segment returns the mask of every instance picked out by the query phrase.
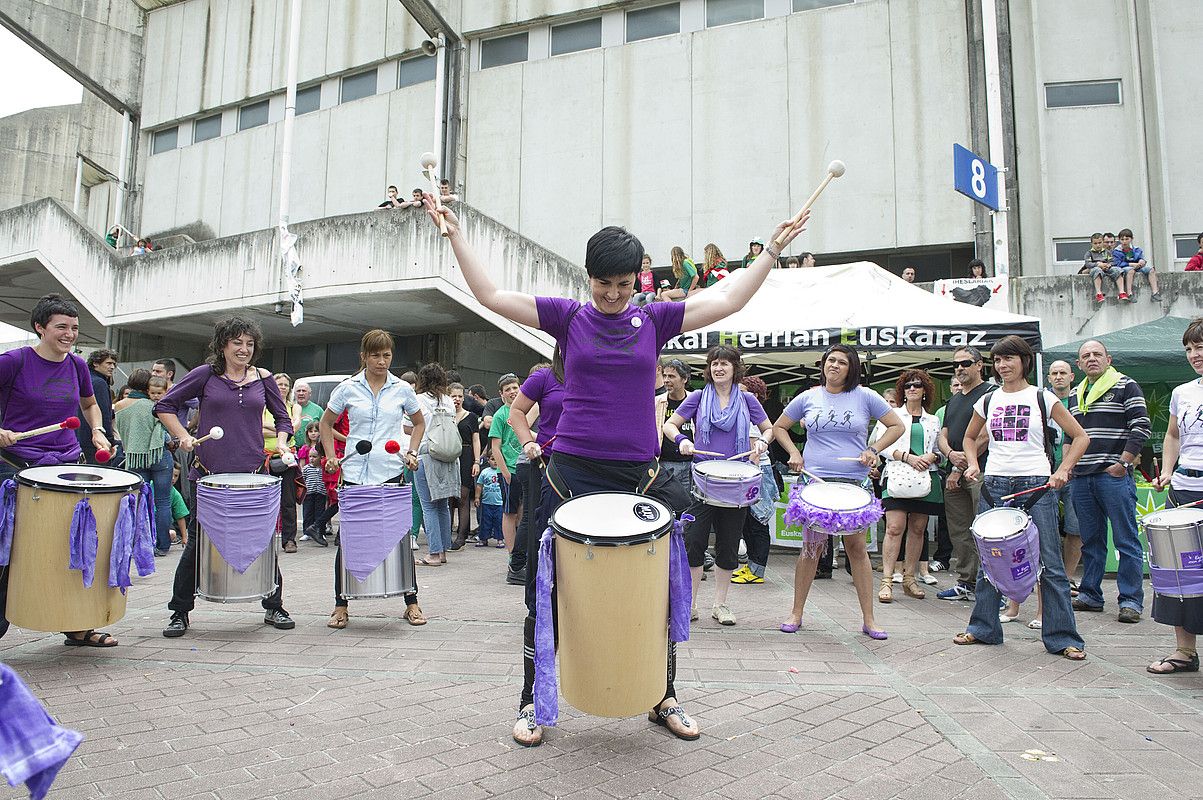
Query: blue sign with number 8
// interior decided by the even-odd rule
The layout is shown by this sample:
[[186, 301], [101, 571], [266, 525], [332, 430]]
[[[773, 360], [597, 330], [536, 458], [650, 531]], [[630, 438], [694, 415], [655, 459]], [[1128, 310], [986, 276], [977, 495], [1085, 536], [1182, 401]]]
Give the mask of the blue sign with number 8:
[[998, 193], [998, 172], [997, 168], [961, 145], [954, 143], [954, 188], [971, 199], [996, 211], [1000, 209]]

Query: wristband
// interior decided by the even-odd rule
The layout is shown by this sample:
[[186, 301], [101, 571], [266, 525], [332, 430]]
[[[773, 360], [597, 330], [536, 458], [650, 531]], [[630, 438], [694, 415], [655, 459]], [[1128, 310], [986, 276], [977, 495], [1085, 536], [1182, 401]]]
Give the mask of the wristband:
[[765, 245], [764, 250], [771, 256], [776, 260], [780, 258], [781, 252], [779, 249], [775, 248], [772, 242], [768, 243], [770, 244]]
[[867, 449], [875, 455], [873, 456], [880, 456], [880, 452], [875, 448], [873, 446], [869, 446]]
[[674, 444], [680, 445], [681, 441], [687, 438], [686, 434], [682, 433], [679, 433], [673, 438]]

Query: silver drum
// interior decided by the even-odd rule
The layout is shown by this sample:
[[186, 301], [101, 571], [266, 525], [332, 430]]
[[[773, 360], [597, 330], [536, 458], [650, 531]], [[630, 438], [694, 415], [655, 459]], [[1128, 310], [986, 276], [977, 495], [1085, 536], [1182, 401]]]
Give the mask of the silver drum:
[[339, 596], [343, 599], [375, 599], [386, 598], [417, 592], [415, 563], [411, 545], [411, 538], [407, 533], [375, 570], [362, 581], [356, 579], [344, 565], [341, 569], [342, 591]]
[[[240, 575], [226, 561], [207, 535], [198, 519], [197, 524], [197, 596], [206, 601], [220, 603], [258, 602], [276, 593], [277, 555], [273, 536], [264, 552]], [[280, 477], [258, 474], [214, 474], [199, 480], [210, 486], [232, 491], [261, 488], [266, 485], [280, 483]]]
[[1149, 514], [1143, 518], [1142, 523], [1149, 545], [1149, 562], [1152, 567], [1175, 570], [1199, 568], [1203, 565], [1203, 508], [1171, 508]]

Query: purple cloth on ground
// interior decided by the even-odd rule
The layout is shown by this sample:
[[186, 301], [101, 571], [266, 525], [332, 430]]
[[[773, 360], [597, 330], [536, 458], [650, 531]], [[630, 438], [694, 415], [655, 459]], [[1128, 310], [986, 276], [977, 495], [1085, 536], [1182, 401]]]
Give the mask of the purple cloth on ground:
[[691, 515], [685, 514], [674, 522], [670, 538], [670, 620], [669, 637], [672, 642], [682, 642], [689, 640], [692, 597], [692, 579], [684, 539], [684, 528], [686, 524], [695, 521]]
[[252, 489], [228, 489], [196, 483], [197, 519], [204, 532], [227, 563], [239, 574], [243, 574], [271, 543], [281, 505], [281, 489], [278, 482]]
[[90, 588], [93, 582], [98, 548], [98, 536], [96, 519], [86, 496], [76, 504], [71, 523], [69, 538], [70, 553], [69, 558], [69, 568], [82, 571], [83, 587]]
[[1203, 569], [1187, 569], [1177, 570], [1150, 566], [1150, 572], [1153, 589], [1157, 594], [1169, 597], [1180, 597], [1203, 596]]
[[[138, 494], [128, 494], [122, 498], [114, 528], [108, 584], [110, 588], [120, 588], [123, 595], [132, 583], [129, 575], [131, 559], [135, 562], [139, 576], [144, 577], [155, 571], [153, 554], [150, 515], [153, 511], [153, 488], [146, 482]], [[142, 505], [139, 513], [139, 498]]]
[[412, 521], [412, 486], [382, 486], [346, 485], [339, 493], [340, 538], [339, 542], [344, 566], [359, 581], [365, 580], [395, 548], [403, 536], [408, 535]]
[[10, 478], [0, 483], [0, 566], [4, 566], [9, 563], [13, 533], [15, 524], [16, 482]]
[[533, 697], [535, 709], [535, 720], [538, 725], [554, 726], [558, 718], [558, 690], [556, 670], [554, 627], [551, 591], [554, 580], [553, 531], [549, 526], [542, 535], [539, 546], [536, 591], [535, 654], [535, 676]]
[[85, 737], [82, 733], [59, 726], [45, 710], [38, 699], [28, 690], [15, 671], [0, 662], [0, 772], [13, 788], [24, 782], [33, 800], [40, 800], [45, 797], [58, 773]]

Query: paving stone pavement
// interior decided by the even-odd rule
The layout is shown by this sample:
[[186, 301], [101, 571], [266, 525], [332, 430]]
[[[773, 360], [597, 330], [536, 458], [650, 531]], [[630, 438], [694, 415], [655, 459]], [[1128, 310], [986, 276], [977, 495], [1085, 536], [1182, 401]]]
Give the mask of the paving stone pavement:
[[[699, 742], [681, 742], [642, 718], [604, 721], [561, 705], [561, 720], [538, 749], [519, 748], [509, 737], [521, 682], [522, 589], [503, 584], [504, 551], [466, 547], [441, 568], [419, 568], [420, 601], [431, 623], [415, 629], [400, 620], [401, 600], [353, 601], [348, 629], [329, 630], [333, 551], [303, 543], [297, 555], [281, 554], [286, 606], [298, 623], [292, 632], [265, 627], [259, 606], [198, 603], [187, 637], [171, 640], [161, 637], [178, 549], [156, 561], [159, 571], [131, 589], [128, 615], [109, 629], [122, 643], [112, 650], [65, 648], [61, 636], [14, 629], [0, 643], [0, 659], [15, 668], [60, 722], [88, 736], [49, 794], [55, 800], [90, 798], [248, 800], [259, 798], [675, 798], [822, 798], [1026, 800], [1197, 797], [1203, 741], [1203, 679], [1197, 674], [1157, 678], [1143, 672], [1147, 662], [1172, 650], [1172, 633], [1149, 620], [1123, 626], [1110, 613], [1078, 615], [1090, 658], [1079, 664], [1045, 653], [1036, 631], [1011, 623], [1004, 646], [955, 647], [949, 639], [968, 621], [969, 604], [902, 597], [876, 612], [891, 638], [880, 642], [864, 638], [851, 581], [843, 572], [814, 586], [803, 628], [793, 636], [776, 630], [791, 601], [793, 558], [774, 552], [766, 584], [731, 587], [730, 602], [740, 624], [724, 629], [705, 614], [679, 652], [678, 694], [704, 730]], [[699, 606], [708, 607], [715, 583], [703, 583]], [[1028, 750], [1042, 750], [1058, 760], [1024, 760]], [[0, 786], [0, 798], [24, 797], [24, 792]]]

